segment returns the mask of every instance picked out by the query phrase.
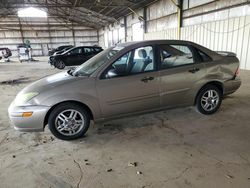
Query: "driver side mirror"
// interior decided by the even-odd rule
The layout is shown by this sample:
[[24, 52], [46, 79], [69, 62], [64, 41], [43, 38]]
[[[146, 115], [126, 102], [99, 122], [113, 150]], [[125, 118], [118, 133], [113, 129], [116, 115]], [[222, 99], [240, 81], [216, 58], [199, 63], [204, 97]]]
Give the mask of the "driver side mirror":
[[107, 78], [112, 78], [117, 76], [117, 74], [115, 70], [116, 69], [111, 69], [107, 72], [106, 77]]
[[123, 76], [126, 75], [127, 72], [126, 67], [127, 67], [126, 64], [121, 64], [117, 65], [113, 65], [113, 68], [108, 71], [106, 75], [106, 78], [111, 78], [119, 76]]

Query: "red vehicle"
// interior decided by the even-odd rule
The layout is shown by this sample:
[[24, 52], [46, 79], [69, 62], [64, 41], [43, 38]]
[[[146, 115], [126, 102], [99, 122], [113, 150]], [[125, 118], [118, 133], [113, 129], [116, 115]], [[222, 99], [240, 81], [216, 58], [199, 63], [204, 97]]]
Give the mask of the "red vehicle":
[[7, 59], [8, 58], [13, 55], [12, 54], [12, 53], [10, 49], [8, 48], [0, 48], [0, 59], [5, 58]]

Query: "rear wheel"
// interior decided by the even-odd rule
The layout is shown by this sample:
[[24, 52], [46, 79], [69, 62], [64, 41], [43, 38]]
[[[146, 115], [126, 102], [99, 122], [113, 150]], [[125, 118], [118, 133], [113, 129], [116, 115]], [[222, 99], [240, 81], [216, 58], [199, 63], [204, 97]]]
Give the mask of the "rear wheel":
[[222, 100], [222, 92], [216, 86], [212, 85], [207, 85], [203, 87], [199, 93], [196, 100], [196, 107], [199, 112], [207, 115], [215, 113], [219, 108], [221, 104]]
[[83, 108], [80, 105], [72, 103], [64, 103], [59, 105], [58, 105], [50, 114], [48, 122], [49, 128], [53, 135], [58, 138], [64, 140], [71, 140], [79, 138], [83, 136], [87, 131], [89, 127], [90, 123], [90, 116], [88, 112]]
[[55, 67], [59, 69], [64, 69], [65, 67], [65, 63], [61, 60], [60, 60], [55, 63]]

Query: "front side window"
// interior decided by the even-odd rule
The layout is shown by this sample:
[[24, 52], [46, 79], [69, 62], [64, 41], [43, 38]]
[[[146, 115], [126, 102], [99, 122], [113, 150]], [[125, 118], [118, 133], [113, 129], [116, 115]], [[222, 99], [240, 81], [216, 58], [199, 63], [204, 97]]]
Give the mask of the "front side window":
[[185, 65], [193, 64], [194, 62], [193, 56], [191, 51], [189, 47], [184, 45], [160, 45], [160, 60], [161, 58], [160, 67], [161, 69], [165, 69], [182, 66]]
[[76, 68], [74, 72], [72, 74], [76, 76], [88, 76], [92, 74], [94, 72], [100, 67], [107, 63], [108, 63], [108, 61], [116, 55], [119, 51], [123, 49], [123, 47], [114, 47], [107, 49], [98, 54], [84, 63], [80, 66]]
[[153, 71], [155, 66], [155, 60], [152, 46], [147, 46], [145, 47], [141, 47], [131, 51], [125, 54], [114, 62], [106, 71], [106, 78], [116, 77], [129, 75]]

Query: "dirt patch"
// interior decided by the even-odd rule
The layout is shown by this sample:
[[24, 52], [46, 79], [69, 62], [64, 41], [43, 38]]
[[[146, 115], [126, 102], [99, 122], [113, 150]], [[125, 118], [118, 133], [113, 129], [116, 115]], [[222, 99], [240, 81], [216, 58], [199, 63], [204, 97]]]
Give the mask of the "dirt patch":
[[97, 129], [97, 133], [98, 135], [109, 134], [116, 134], [123, 131], [123, 127], [121, 125], [113, 124], [105, 124], [103, 125]]
[[30, 78], [28, 77], [24, 77], [22, 78], [21, 78], [9, 80], [4, 81], [0, 82], [0, 85], [13, 85], [25, 83], [31, 82]]

